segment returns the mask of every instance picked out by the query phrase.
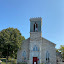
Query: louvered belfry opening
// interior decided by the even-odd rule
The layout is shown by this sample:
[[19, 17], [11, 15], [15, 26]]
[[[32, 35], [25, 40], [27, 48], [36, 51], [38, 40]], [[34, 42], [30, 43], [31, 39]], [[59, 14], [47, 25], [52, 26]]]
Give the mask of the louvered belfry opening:
[[35, 21], [34, 28], [34, 32], [37, 32], [38, 30], [38, 23], [37, 25]]

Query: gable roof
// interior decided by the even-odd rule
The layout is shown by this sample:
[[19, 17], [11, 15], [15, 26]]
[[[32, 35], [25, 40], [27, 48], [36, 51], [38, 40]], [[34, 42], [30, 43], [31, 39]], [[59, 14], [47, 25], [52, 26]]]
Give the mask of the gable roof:
[[[49, 43], [54, 45], [55, 47], [56, 45], [56, 44], [52, 42], [51, 41], [46, 39], [47, 38], [42, 37], [42, 41], [44, 39], [45, 40], [49, 42]], [[23, 41], [23, 42], [28, 41], [30, 40], [30, 36], [28, 39], [24, 40]]]
[[47, 41], [55, 46], [56, 46], [56, 44], [50, 41], [43, 37], [41, 38]]
[[30, 40], [30, 36], [29, 38], [22, 41], [22, 43], [26, 41]]

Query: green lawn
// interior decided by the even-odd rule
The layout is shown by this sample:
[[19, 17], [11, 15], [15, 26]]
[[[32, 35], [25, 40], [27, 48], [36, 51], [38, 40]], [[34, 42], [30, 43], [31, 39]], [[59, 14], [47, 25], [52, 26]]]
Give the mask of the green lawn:
[[[7, 63], [8, 64], [16, 64], [16, 61], [18, 60], [15, 59], [14, 58], [12, 62], [12, 58], [9, 58], [8, 62]], [[6, 59], [7, 58], [0, 58], [1, 62], [2, 60], [1, 64], [6, 64]], [[26, 63], [18, 63], [21, 64], [28, 64]]]
[[[11, 58], [10, 58], [7, 63], [8, 64], [16, 64], [16, 59], [13, 59], [13, 62]], [[2, 60], [1, 64], [6, 64], [6, 58], [0, 58], [1, 62]]]
[[[7, 64], [15, 64], [17, 63], [13, 63], [9, 62]], [[5, 62], [0, 63], [2, 64], [6, 64], [7, 63]]]
[[1, 64], [7, 64], [5, 62], [1, 62]]

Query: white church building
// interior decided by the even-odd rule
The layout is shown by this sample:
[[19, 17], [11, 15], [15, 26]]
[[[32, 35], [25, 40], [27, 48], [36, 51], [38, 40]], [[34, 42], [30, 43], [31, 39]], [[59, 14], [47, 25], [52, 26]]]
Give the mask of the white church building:
[[41, 64], [39, 63], [48, 64], [56, 64], [56, 51], [55, 46], [57, 45], [52, 42], [42, 37], [42, 18], [40, 17], [36, 18], [30, 18], [30, 37], [22, 42], [22, 44], [21, 49], [18, 50], [17, 55], [17, 63], [27, 62], [25, 63], [29, 64]]

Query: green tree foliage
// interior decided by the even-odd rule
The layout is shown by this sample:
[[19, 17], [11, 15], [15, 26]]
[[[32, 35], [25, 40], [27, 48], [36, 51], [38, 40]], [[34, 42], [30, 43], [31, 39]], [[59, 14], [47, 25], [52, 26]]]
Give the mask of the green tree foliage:
[[61, 52], [63, 60], [64, 60], [64, 45], [61, 45], [59, 51]]
[[26, 39], [21, 35], [20, 31], [16, 28], [15, 29], [13, 28], [9, 28], [5, 29], [4, 28], [1, 32], [0, 30], [0, 51], [1, 51], [3, 56], [7, 56], [8, 59], [8, 56], [15, 57], [16, 57], [17, 53], [17, 51], [21, 46], [22, 41]]
[[59, 52], [58, 48], [57, 50], [56, 48], [56, 52]]
[[61, 45], [59, 49], [58, 49], [55, 51], [61, 53], [63, 61], [64, 61], [64, 45]]

